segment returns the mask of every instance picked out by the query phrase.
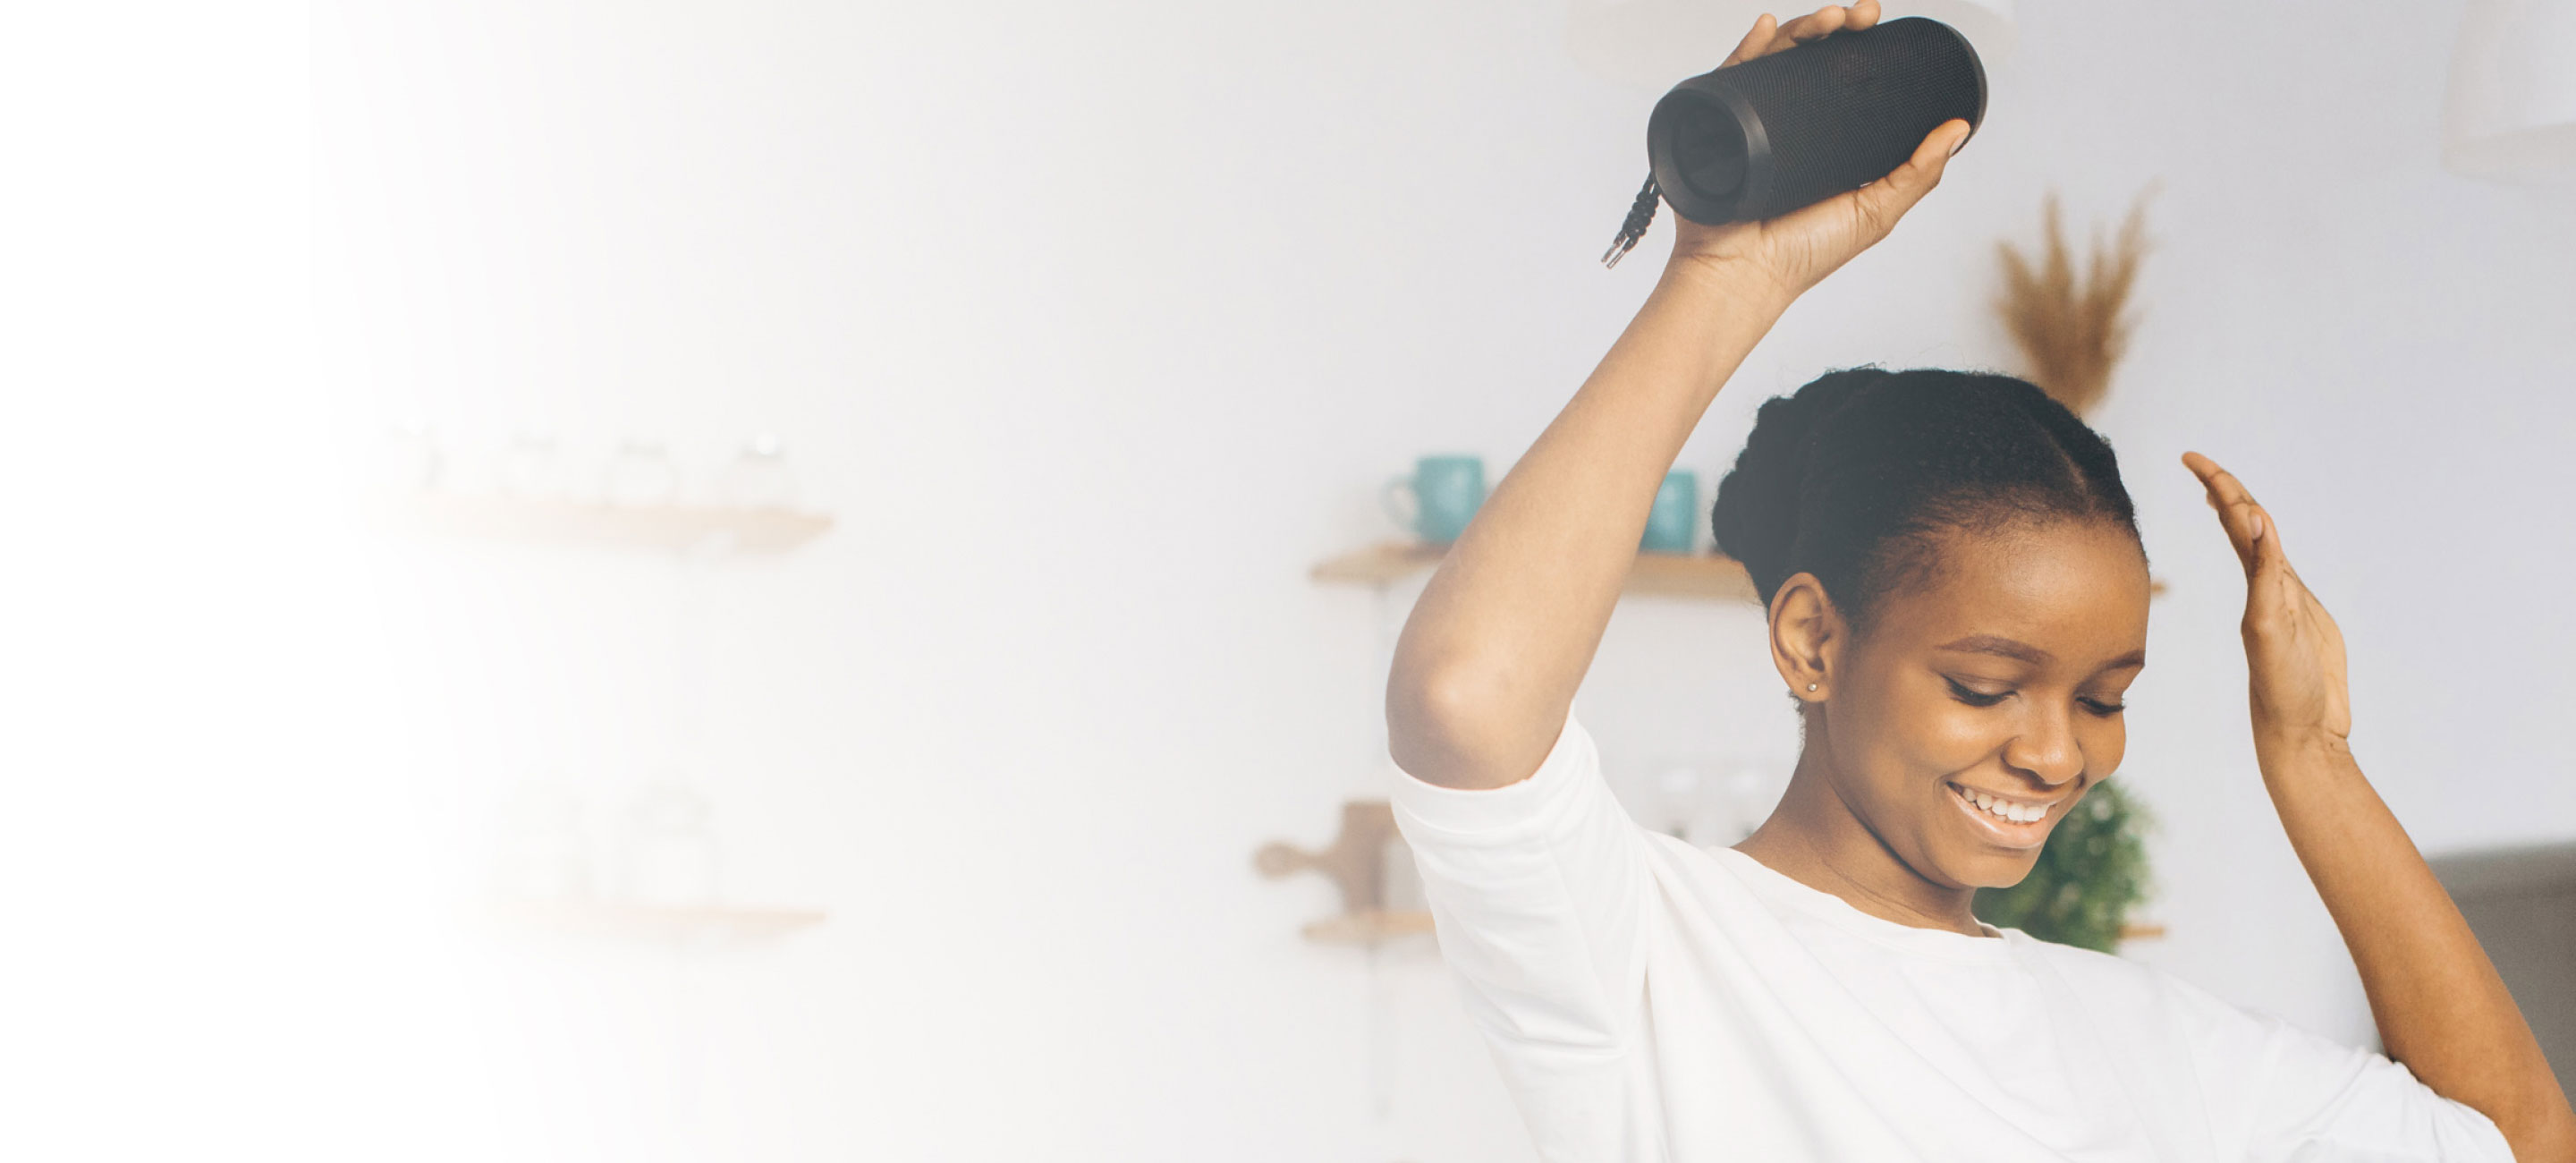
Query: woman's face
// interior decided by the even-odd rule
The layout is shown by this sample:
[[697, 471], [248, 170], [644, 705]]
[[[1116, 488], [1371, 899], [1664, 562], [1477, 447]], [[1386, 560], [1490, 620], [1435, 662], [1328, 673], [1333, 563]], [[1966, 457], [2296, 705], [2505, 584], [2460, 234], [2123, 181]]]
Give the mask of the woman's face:
[[1892, 598], [1868, 642], [1848, 642], [1832, 661], [1822, 719], [1837, 791], [1865, 827], [1925, 879], [1950, 888], [2007, 887], [2027, 876], [2047, 835], [2092, 786], [2118, 769], [2125, 749], [2124, 692], [2143, 668], [2150, 581], [2141, 549], [2125, 530], [2103, 524], [2062, 522], [1979, 538], [1956, 533], [1945, 548], [1945, 574], [1932, 590]]

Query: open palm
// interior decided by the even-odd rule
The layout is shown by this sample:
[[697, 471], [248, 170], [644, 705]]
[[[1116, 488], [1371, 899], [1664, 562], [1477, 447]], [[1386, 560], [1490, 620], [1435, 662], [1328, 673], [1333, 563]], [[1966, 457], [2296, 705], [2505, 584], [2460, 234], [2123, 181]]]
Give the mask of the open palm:
[[2205, 499], [2215, 511], [2248, 576], [2247, 604], [2241, 626], [2247, 650], [2253, 723], [2257, 738], [2347, 738], [2351, 729], [2345, 645], [2337, 625], [2292, 567], [2282, 547], [2275, 522], [2233, 475], [2198, 452], [2185, 452], [2183, 462], [2205, 484]]

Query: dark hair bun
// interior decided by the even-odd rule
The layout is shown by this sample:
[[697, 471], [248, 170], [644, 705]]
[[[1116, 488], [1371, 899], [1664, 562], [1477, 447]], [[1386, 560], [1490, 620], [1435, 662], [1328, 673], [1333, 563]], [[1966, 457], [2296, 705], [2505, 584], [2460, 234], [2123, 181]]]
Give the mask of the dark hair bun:
[[1745, 565], [1765, 602], [1790, 572], [1787, 565], [1798, 525], [1802, 489], [1817, 434], [1829, 417], [1845, 408], [1866, 389], [1887, 379], [1891, 373], [1874, 366], [1833, 371], [1808, 383], [1793, 394], [1773, 397], [1760, 406], [1746, 446], [1718, 487], [1711, 518], [1716, 543], [1722, 552]]
[[1859, 637], [1867, 637], [1886, 598], [1929, 584], [1940, 576], [1949, 532], [1992, 533], [2013, 522], [2102, 521], [2136, 535], [2135, 515], [2109, 444], [2064, 406], [2024, 379], [1989, 372], [1863, 367], [1832, 371], [1794, 392], [1762, 403], [1744, 449], [1719, 486], [1710, 519], [1720, 550], [1743, 563], [1766, 607], [1793, 573], [1810, 572]]

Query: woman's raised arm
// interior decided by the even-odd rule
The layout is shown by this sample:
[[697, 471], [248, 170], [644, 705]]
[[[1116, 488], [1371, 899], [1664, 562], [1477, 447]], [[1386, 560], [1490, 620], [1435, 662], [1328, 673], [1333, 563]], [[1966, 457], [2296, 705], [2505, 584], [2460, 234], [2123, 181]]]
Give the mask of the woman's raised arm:
[[2291, 567], [2271, 519], [2233, 475], [2195, 451], [2183, 461], [2201, 480], [2248, 577], [2248, 601], [2241, 627], [2249, 662], [2251, 720], [2258, 767], [2291, 843], [2352, 954], [2387, 1054], [2433, 1091], [2487, 1115], [2523, 1163], [2576, 1163], [2576, 1117], [2523, 1016], [2464, 918], [2352, 757], [2344, 644], [2338, 627]]
[[[1766, 222], [1705, 227], [1674, 216], [1675, 250], [1646, 303], [1561, 413], [1499, 482], [1427, 585], [1404, 627], [1395, 652], [1386, 702], [1392, 758], [1417, 779], [1454, 788], [1496, 788], [1529, 776], [1557, 737], [1636, 555], [1653, 495], [1716, 393], [1795, 297], [1890, 231], [1897, 219], [1932, 189], [1970, 126], [1955, 119], [1933, 130], [1906, 164], [1878, 182]], [[1765, 14], [1727, 65], [1877, 20], [1877, 0], [1827, 8], [1779, 27]]]

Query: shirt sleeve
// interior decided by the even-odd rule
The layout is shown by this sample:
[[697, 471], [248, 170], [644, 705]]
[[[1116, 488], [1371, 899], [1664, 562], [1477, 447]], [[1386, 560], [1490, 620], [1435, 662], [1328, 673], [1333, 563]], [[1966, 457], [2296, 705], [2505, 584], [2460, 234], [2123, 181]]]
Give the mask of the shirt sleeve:
[[1651, 885], [1647, 834], [1616, 801], [1604, 778], [1593, 739], [1570, 712], [1558, 739], [1532, 776], [1492, 789], [1454, 789], [1431, 784], [1399, 770], [1392, 811], [1420, 871], [1442, 954], [1464, 984], [1471, 1016], [1492, 1036], [1510, 1042], [1587, 1051], [1617, 1051], [1629, 1045], [1640, 1022]]
[[2335, 1042], [2273, 1015], [2235, 1005], [2179, 982], [2211, 1028], [2198, 1042], [2212, 1104], [2243, 1133], [2248, 1163], [2510, 1163], [2515, 1159], [2501, 1131], [2481, 1111], [2436, 1093], [2403, 1065], [2379, 1053]]

